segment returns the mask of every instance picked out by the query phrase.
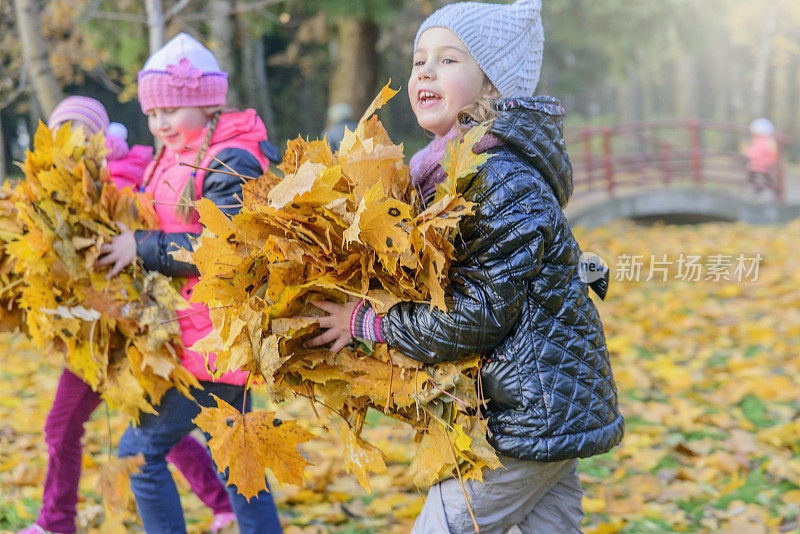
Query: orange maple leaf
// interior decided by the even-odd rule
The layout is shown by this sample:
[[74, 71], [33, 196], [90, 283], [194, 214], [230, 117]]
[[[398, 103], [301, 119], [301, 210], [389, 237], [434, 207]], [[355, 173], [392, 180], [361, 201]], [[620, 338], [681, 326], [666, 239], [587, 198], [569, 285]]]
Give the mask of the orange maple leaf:
[[293, 421], [282, 421], [275, 418], [275, 412], [263, 411], [243, 414], [221, 399], [212, 394], [217, 403], [217, 408], [203, 408], [194, 421], [201, 429], [211, 435], [208, 445], [220, 472], [229, 469], [229, 484], [236, 485], [239, 493], [249, 500], [263, 490], [268, 491], [265, 476], [265, 468], [269, 468], [279, 481], [295, 485], [302, 485], [304, 467], [311, 464], [297, 451], [297, 445], [316, 437]]
[[367, 471], [378, 473], [387, 473], [384, 454], [377, 448], [364, 440], [357, 435], [348, 427], [343, 427], [342, 431], [342, 435], [344, 443], [344, 460], [345, 470], [349, 473], [355, 474], [360, 484], [371, 494], [371, 491]]

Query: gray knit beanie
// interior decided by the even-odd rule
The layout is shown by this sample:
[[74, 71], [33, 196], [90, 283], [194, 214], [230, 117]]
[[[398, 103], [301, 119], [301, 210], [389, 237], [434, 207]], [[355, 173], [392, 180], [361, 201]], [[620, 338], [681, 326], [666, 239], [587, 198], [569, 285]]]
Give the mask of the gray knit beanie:
[[442, 7], [426, 19], [419, 28], [414, 43], [415, 49], [422, 33], [431, 27], [444, 27], [454, 32], [462, 41], [489, 79], [505, 98], [533, 96], [538, 82], [542, 61], [544, 37], [541, 16], [541, 0], [518, 0], [512, 4], [491, 4], [475, 2], [459, 2]]

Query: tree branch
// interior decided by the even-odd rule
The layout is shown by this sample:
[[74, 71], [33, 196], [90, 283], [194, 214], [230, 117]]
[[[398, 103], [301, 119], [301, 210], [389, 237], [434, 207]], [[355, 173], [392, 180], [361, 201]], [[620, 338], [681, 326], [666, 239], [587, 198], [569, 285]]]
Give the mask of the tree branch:
[[141, 15], [127, 13], [103, 11], [96, 9], [87, 9], [85, 13], [88, 17], [107, 20], [121, 21], [143, 24], [147, 22], [146, 17]]
[[165, 12], [165, 20], [168, 25], [183, 9], [187, 7], [191, 0], [181, 0], [171, 8]]
[[[235, 7], [231, 7], [226, 14], [226, 16], [235, 15], [264, 9], [268, 7], [286, 1], [284, 0], [260, 0], [247, 4], [241, 4]], [[208, 20], [210, 17], [208, 12], [202, 11], [180, 18], [186, 22], [195, 22]]]
[[116, 94], [120, 94], [123, 88], [115, 82], [111, 78], [106, 71], [102, 66], [96, 66], [93, 70], [89, 72], [89, 76], [98, 81], [102, 85], [112, 92]]
[[5, 109], [16, 101], [27, 89], [27, 85], [28, 65], [26, 60], [22, 66], [21, 72], [17, 88], [0, 103], [0, 110]]

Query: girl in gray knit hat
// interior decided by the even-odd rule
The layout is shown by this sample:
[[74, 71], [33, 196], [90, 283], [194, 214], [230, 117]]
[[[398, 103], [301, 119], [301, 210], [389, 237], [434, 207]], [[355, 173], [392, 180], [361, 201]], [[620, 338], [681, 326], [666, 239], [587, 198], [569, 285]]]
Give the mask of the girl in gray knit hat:
[[332, 350], [339, 351], [355, 337], [391, 345], [404, 354], [431, 365], [482, 354], [481, 384], [487, 403], [482, 413], [488, 420], [488, 437], [504, 467], [482, 472], [482, 481], [447, 479], [433, 485], [414, 527], [413, 534], [467, 533], [479, 527], [481, 534], [581, 532], [582, 492], [576, 471], [577, 459], [607, 452], [621, 440], [624, 426], [599, 314], [589, 295], [590, 287], [603, 299], [609, 276], [589, 282], [579, 274], [580, 249], [562, 211], [572, 192], [572, 171], [563, 136], [563, 108], [554, 97], [534, 96], [542, 58], [541, 0], [520, 0], [513, 4], [454, 3], [437, 11], [421, 25], [415, 41], [412, 70], [408, 85], [410, 102], [420, 125], [437, 137], [411, 160], [412, 179], [421, 199], [430, 200], [436, 185], [446, 178], [440, 163], [447, 141], [476, 124], [491, 121], [489, 132], [472, 149], [492, 155], [464, 188], [463, 196], [474, 204], [475, 213], [463, 219], [446, 297], [447, 314], [424, 303], [403, 302], [379, 317], [367, 302], [354, 300], [347, 304], [316, 303], [329, 316], [318, 318], [324, 333], [306, 343], [310, 347], [332, 342]]

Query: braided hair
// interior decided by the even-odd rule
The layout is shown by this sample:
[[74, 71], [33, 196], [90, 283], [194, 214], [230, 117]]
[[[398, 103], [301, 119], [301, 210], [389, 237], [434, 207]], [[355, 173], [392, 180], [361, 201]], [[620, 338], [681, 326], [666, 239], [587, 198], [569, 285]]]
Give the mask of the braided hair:
[[[212, 138], [221, 116], [221, 111], [216, 111], [212, 116], [206, 135], [202, 144], [196, 155], [190, 178], [186, 183], [181, 193], [176, 208], [176, 212], [183, 220], [188, 222], [195, 210], [193, 204], [196, 195], [195, 182], [197, 171], [200, 164], [209, 147]], [[150, 173], [144, 177], [139, 190], [144, 191], [159, 165], [162, 158], [166, 151], [166, 147], [162, 145], [155, 159], [155, 164], [151, 169]]]
[[202, 144], [196, 155], [190, 178], [186, 183], [181, 193], [176, 208], [176, 212], [184, 221], [188, 222], [195, 210], [193, 205], [197, 192], [195, 186], [195, 180], [198, 169], [197, 168], [206, 154], [212, 138], [221, 116], [221, 111], [216, 111], [212, 117], [206, 135]]

